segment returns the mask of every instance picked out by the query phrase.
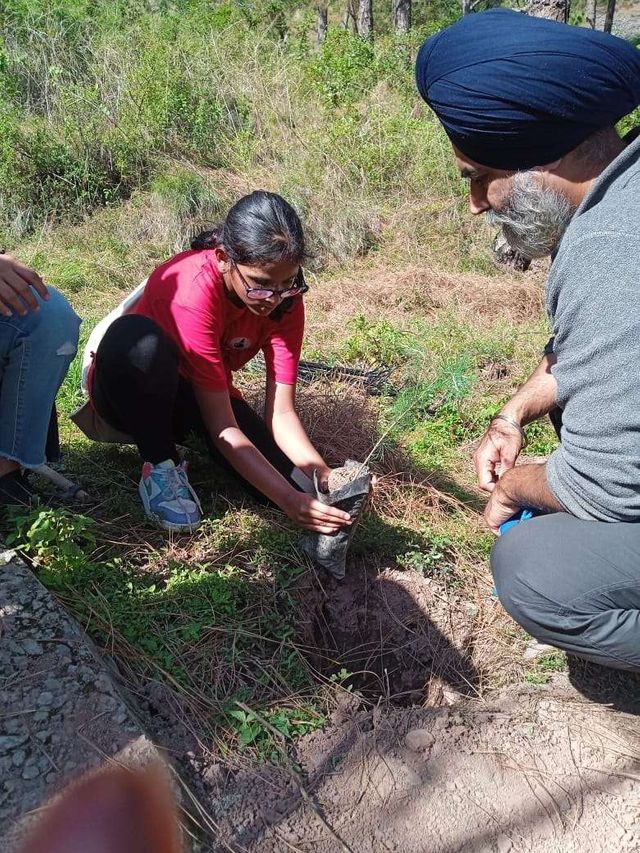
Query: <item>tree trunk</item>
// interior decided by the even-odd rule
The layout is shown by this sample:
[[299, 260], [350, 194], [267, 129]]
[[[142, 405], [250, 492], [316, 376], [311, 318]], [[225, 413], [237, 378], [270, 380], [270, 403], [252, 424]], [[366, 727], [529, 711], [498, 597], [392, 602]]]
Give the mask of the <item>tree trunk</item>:
[[587, 21], [594, 31], [597, 27], [597, 4], [598, 0], [593, 0], [592, 4], [591, 17], [587, 17]]
[[525, 11], [529, 15], [548, 19], [566, 23], [569, 17], [570, 5], [569, 0], [531, 0]]
[[317, 42], [319, 46], [325, 41], [328, 27], [328, 10], [327, 6], [316, 6], [317, 36]]
[[471, 11], [471, 0], [462, 0], [462, 15], [464, 16], [470, 13]]
[[342, 22], [343, 29], [350, 30], [354, 33], [357, 33], [357, 22], [355, 6], [356, 0], [347, 0], [345, 12]]
[[611, 33], [615, 9], [616, 4], [616, 0], [608, 0], [606, 13], [604, 25], [604, 31], [610, 33]]
[[411, 0], [393, 0], [394, 28], [396, 36], [402, 36], [409, 33], [411, 26]]
[[358, 9], [357, 32], [362, 37], [371, 40], [373, 37], [373, 9], [372, 0], [358, 0]]

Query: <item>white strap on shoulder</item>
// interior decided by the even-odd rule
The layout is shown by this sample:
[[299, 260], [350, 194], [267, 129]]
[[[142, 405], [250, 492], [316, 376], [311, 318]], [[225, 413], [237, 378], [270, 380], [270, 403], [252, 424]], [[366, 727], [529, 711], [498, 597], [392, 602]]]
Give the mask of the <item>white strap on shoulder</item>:
[[99, 344], [110, 325], [118, 318], [128, 313], [138, 301], [142, 295], [148, 279], [145, 279], [114, 309], [95, 326], [90, 335], [83, 352], [81, 382], [81, 389], [84, 394], [88, 394], [87, 376], [92, 362], [92, 354], [96, 352]]

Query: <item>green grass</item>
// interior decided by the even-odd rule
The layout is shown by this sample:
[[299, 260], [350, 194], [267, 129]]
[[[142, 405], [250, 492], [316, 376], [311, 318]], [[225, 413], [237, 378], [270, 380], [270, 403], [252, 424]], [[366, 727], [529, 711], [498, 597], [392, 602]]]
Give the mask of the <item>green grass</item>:
[[565, 653], [557, 651], [542, 656], [536, 659], [525, 676], [526, 681], [533, 684], [546, 684], [550, 682], [554, 673], [565, 671], [567, 670], [567, 662]]
[[106, 645], [138, 680], [160, 679], [168, 682], [197, 719], [201, 730], [215, 736], [220, 731], [239, 738], [241, 747], [255, 743], [265, 749], [269, 740], [263, 731], [250, 738], [238, 725], [237, 702], [253, 704], [286, 739], [313, 729], [324, 721], [323, 708], [311, 672], [295, 641], [294, 621], [295, 609], [287, 588], [304, 568], [287, 532], [269, 527], [248, 512], [237, 511], [222, 519], [210, 519], [199, 539], [210, 556], [196, 560], [147, 543], [129, 555], [126, 533], [115, 519], [106, 525], [72, 511], [39, 509], [12, 512], [7, 544], [24, 549], [34, 562], [41, 580], [67, 604], [101, 647]]

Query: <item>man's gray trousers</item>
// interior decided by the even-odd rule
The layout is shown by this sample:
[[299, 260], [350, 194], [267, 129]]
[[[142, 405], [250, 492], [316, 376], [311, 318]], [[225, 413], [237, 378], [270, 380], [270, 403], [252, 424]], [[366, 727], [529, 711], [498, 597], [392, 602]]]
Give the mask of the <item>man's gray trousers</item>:
[[491, 565], [499, 598], [510, 615], [536, 639], [597, 663], [615, 668], [640, 671], [640, 523], [611, 523], [581, 520], [566, 513], [554, 513], [521, 523], [500, 537], [493, 548]]

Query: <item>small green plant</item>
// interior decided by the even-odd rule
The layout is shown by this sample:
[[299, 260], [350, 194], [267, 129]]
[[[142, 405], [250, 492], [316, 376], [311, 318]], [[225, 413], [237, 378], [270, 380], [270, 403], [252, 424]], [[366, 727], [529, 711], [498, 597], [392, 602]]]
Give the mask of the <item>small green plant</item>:
[[15, 529], [5, 537], [6, 544], [21, 549], [31, 557], [35, 563], [48, 569], [65, 571], [83, 568], [87, 562], [87, 555], [93, 552], [96, 546], [93, 520], [89, 517], [73, 513], [64, 509], [51, 509], [37, 508], [26, 513], [20, 509], [10, 510], [9, 517]]
[[526, 681], [533, 684], [547, 684], [551, 679], [553, 673], [566, 670], [567, 665], [565, 652], [557, 651], [541, 656], [534, 661], [532, 666], [525, 676]]
[[353, 685], [347, 682], [353, 677], [353, 673], [349, 672], [344, 666], [336, 673], [331, 674], [330, 681], [335, 684], [340, 686], [348, 692], [353, 692]]
[[348, 363], [362, 363], [374, 366], [379, 364], [394, 365], [399, 364], [414, 346], [410, 334], [397, 329], [387, 320], [370, 320], [362, 314], [358, 314], [350, 323], [351, 335], [345, 342], [339, 356]]
[[274, 757], [274, 737], [279, 734], [286, 743], [290, 743], [297, 737], [307, 734], [321, 727], [325, 722], [325, 718], [309, 706], [303, 705], [297, 708], [289, 708], [285, 707], [274, 710], [267, 710], [259, 714], [255, 713], [250, 710], [236, 709], [228, 711], [227, 715], [238, 738], [238, 742], [241, 747], [256, 746], [261, 754], [270, 758], [277, 757], [277, 750]]
[[441, 577], [450, 575], [452, 570], [451, 558], [448, 553], [452, 543], [447, 537], [440, 536], [432, 539], [427, 547], [423, 548], [413, 547], [398, 557], [398, 565], [405, 569], [411, 569], [426, 577]]

